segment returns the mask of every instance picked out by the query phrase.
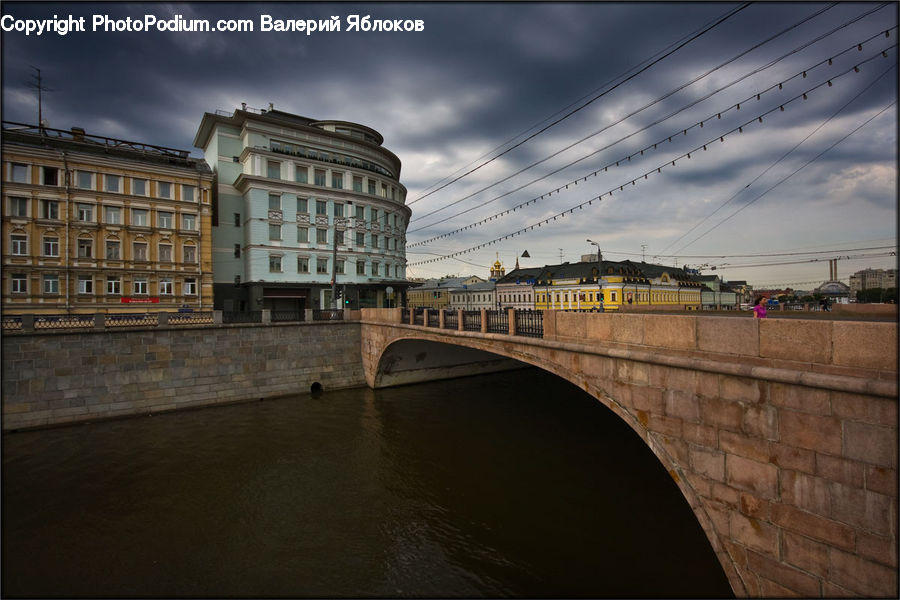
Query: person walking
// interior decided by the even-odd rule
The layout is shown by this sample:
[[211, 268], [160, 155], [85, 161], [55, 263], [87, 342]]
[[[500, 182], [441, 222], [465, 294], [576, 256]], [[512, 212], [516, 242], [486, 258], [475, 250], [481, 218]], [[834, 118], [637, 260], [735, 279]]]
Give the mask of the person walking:
[[755, 299], [754, 305], [752, 309], [754, 313], [754, 318], [766, 318], [766, 313], [767, 313], [764, 301], [764, 297], [760, 296]]

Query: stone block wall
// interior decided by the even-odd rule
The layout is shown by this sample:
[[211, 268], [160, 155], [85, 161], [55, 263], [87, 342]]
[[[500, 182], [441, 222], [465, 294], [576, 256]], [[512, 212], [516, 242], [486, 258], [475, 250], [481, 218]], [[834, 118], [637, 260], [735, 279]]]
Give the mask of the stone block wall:
[[544, 338], [537, 339], [390, 325], [387, 319], [364, 314], [363, 344], [367, 377], [374, 382], [380, 354], [399, 338], [416, 338], [486, 350], [543, 368], [581, 387], [626, 421], [653, 450], [681, 490], [708, 537], [737, 596], [883, 596], [898, 596], [898, 462], [897, 324], [814, 320], [762, 320], [704, 316], [544, 312]]
[[2, 341], [3, 430], [8, 430], [147, 413], [309, 392], [312, 384], [318, 382], [327, 390], [365, 385], [360, 352], [360, 326], [358, 322], [326, 322], [262, 326], [236, 325], [196, 328], [4, 335]]

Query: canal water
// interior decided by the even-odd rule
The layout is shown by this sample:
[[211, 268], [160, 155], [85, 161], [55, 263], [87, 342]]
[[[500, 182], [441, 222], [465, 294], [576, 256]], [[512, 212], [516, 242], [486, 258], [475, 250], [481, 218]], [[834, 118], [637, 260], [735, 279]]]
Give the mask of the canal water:
[[380, 390], [357, 389], [4, 435], [2, 465], [2, 590], [4, 596], [170, 597], [174, 596], [259, 597], [724, 597], [732, 593], [705, 537], [674, 483], [638, 437], [607, 409], [574, 386], [537, 369]]

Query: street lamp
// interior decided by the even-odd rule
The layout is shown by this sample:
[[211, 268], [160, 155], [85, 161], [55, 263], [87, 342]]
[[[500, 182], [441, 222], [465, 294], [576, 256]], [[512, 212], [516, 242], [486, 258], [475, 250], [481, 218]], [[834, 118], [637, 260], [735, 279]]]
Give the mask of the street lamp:
[[593, 241], [589, 239], [585, 240], [592, 245], [596, 246], [598, 250], [597, 267], [597, 275], [596, 280], [598, 287], [598, 294], [600, 297], [600, 312], [603, 312], [602, 286], [600, 282], [601, 275], [602, 269], [602, 254], [599, 243]]

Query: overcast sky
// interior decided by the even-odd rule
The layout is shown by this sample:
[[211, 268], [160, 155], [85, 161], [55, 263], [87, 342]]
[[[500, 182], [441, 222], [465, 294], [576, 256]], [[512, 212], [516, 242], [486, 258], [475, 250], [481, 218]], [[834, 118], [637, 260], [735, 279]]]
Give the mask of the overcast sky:
[[[44, 82], [43, 115], [51, 128], [83, 127], [90, 133], [190, 150], [203, 112], [267, 106], [321, 120], [346, 120], [374, 127], [403, 164], [401, 176], [413, 214], [407, 238], [408, 275], [486, 274], [497, 253], [508, 268], [528, 249], [522, 267], [573, 261], [595, 250], [585, 239], [598, 242], [607, 260], [633, 259], [704, 267], [703, 272], [756, 284], [811, 289], [828, 278], [828, 259], [840, 256], [839, 277], [845, 281], [859, 268], [896, 268], [896, 257], [859, 256], [897, 249], [897, 4], [758, 3], [749, 6], [727, 3], [442, 3], [438, 4], [150, 3], [64, 4], [3, 2], [2, 13], [18, 19], [85, 18], [87, 32], [31, 34], [11, 30], [2, 34], [3, 120], [36, 123], [37, 106], [32, 67], [40, 67]], [[92, 32], [93, 16], [169, 19], [250, 19], [255, 32]], [[341, 18], [341, 32], [261, 32], [261, 15], [282, 19]], [[421, 32], [349, 32], [346, 26], [350, 15], [423, 21]], [[540, 223], [540, 227], [476, 250], [428, 264], [416, 263], [469, 249]], [[413, 245], [462, 228], [533, 199], [539, 199], [511, 213], [423, 245]], [[599, 198], [553, 221], [554, 215]]]

